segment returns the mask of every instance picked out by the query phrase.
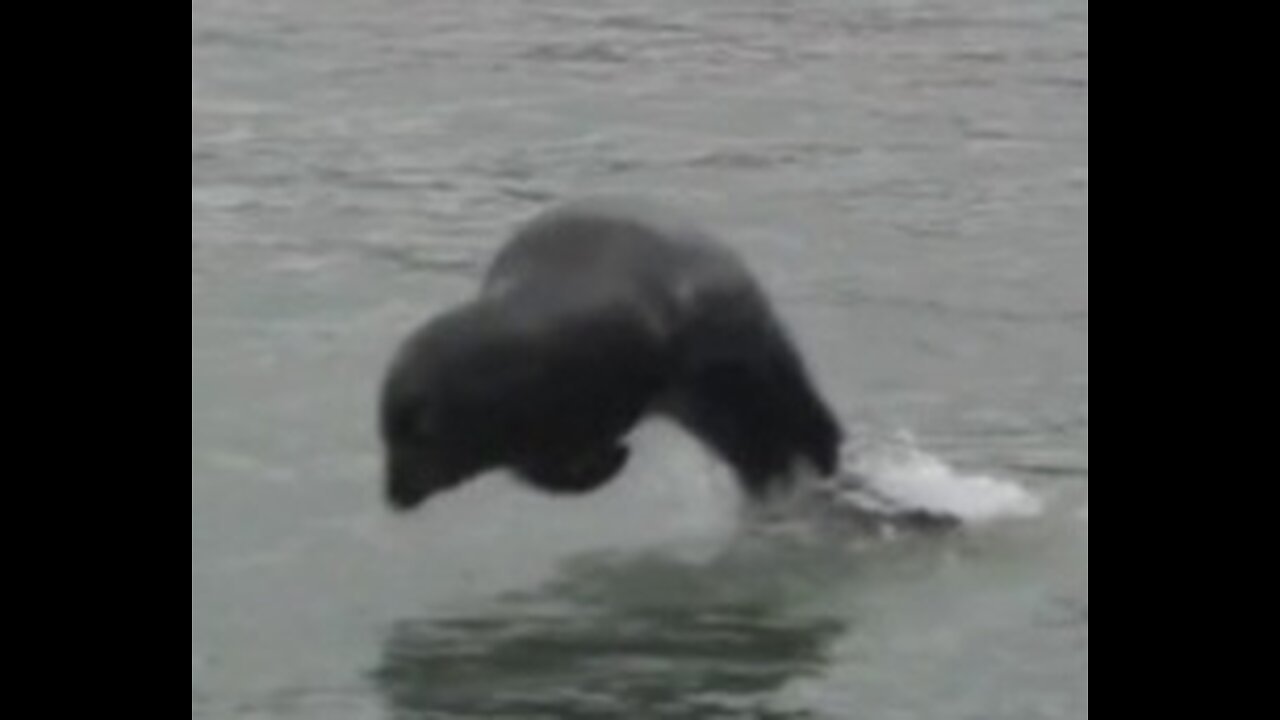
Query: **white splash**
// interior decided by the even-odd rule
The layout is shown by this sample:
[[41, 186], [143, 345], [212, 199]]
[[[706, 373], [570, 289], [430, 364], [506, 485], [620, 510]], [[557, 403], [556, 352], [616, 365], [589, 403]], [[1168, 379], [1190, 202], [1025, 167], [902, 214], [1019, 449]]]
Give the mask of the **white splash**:
[[922, 450], [909, 437], [890, 444], [852, 449], [845, 464], [847, 480], [851, 482], [849, 493], [856, 495], [853, 499], [863, 505], [881, 506], [884, 513], [918, 512], [955, 519], [964, 524], [982, 523], [1005, 518], [1025, 518], [1040, 515], [1044, 508], [1043, 501], [1020, 484], [984, 475], [963, 473]]

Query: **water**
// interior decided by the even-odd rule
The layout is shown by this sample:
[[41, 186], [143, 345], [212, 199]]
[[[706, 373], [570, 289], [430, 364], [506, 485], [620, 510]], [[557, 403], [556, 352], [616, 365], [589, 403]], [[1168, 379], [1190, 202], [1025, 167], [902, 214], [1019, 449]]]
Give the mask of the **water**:
[[[527, 0], [205, 0], [192, 13], [192, 718], [283, 719], [531, 718], [1062, 719], [1088, 716], [1088, 4], [1082, 0], [668, 0], [646, 3]], [[391, 346], [417, 321], [468, 296], [487, 260], [512, 226], [555, 200], [599, 193], [642, 194], [699, 216], [741, 250], [776, 298], [832, 404], [862, 443], [861, 468], [893, 492], [967, 511], [980, 522], [960, 533], [875, 539], [803, 517], [784, 529], [747, 526], [726, 472], [676, 429], [655, 423], [640, 430], [628, 474], [604, 492], [574, 501], [537, 496], [500, 477], [486, 478], [400, 519], [380, 507], [373, 396]]]

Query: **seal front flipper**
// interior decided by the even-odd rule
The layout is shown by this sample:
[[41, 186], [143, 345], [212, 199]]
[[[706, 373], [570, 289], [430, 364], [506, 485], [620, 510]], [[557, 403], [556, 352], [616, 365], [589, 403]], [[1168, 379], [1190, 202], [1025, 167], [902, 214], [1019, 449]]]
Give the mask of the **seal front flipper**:
[[630, 449], [622, 444], [615, 444], [559, 462], [542, 460], [525, 463], [519, 467], [519, 472], [527, 481], [549, 492], [565, 494], [585, 494], [601, 488], [617, 475], [629, 460]]
[[732, 465], [745, 491], [756, 499], [765, 499], [777, 491], [786, 491], [797, 479], [797, 468], [807, 464], [823, 478], [835, 473], [842, 432], [833, 415], [815, 391], [793, 351], [787, 345], [761, 343], [762, 350], [696, 362], [680, 376], [663, 405], [664, 412]]

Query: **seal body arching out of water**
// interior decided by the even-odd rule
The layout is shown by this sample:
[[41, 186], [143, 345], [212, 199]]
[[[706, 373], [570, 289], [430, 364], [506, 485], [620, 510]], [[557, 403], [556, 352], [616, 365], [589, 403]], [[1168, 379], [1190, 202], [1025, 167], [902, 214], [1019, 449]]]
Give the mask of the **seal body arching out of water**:
[[381, 392], [380, 429], [386, 452], [386, 492], [391, 506], [405, 510], [484, 471], [505, 467], [534, 486], [555, 493], [584, 493], [602, 486], [619, 473], [628, 459], [627, 433], [644, 418], [657, 413], [675, 420], [731, 466], [745, 491], [756, 497], [792, 480], [802, 464], [825, 476], [835, 473], [842, 430], [815, 389], [805, 364], [758, 282], [737, 254], [701, 229], [665, 211], [627, 201], [591, 199], [549, 209], [520, 228], [494, 260], [476, 297], [422, 325], [404, 341], [390, 366]]

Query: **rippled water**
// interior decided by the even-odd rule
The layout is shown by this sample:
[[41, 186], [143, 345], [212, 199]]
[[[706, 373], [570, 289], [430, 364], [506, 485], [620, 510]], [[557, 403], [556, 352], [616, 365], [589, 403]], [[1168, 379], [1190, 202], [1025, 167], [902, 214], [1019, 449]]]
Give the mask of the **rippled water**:
[[[208, 0], [192, 8], [192, 718], [585, 718], [1057, 719], [1088, 717], [1088, 4], [1082, 0], [669, 0], [641, 4], [583, 0]], [[468, 296], [485, 262], [514, 224], [558, 199], [598, 193], [644, 194], [702, 218], [748, 257], [792, 325], [833, 405], [862, 441], [880, 447], [912, 435], [918, 462], [885, 471], [933, 488], [980, 476], [1030, 489], [1045, 506], [1038, 516], [996, 520], [958, 534], [872, 542], [824, 525], [776, 534], [746, 528], [728, 474], [674, 428], [645, 426], [626, 477], [602, 493], [573, 501], [543, 498], [494, 476], [399, 519], [381, 509], [372, 397], [390, 348], [413, 323]]]

